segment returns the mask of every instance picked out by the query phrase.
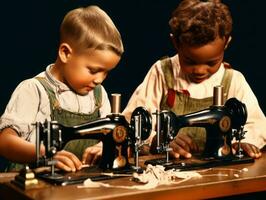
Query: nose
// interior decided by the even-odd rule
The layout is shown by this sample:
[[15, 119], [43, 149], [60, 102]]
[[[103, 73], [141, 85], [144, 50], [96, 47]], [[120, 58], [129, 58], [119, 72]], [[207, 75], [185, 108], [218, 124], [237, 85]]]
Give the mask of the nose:
[[101, 84], [106, 77], [106, 73], [102, 72], [101, 73], [97, 73], [95, 76], [94, 80], [93, 81], [96, 85]]
[[194, 66], [193, 71], [194, 74], [206, 74], [207, 72], [207, 67], [204, 65], [196, 65], [198, 66]]

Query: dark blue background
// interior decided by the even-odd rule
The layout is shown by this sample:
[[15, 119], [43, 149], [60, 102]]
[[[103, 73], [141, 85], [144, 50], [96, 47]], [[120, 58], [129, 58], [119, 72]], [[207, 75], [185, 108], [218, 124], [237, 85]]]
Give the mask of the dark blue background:
[[[158, 1], [160, 0], [133, 0], [129, 1], [123, 0], [97, 0], [45, 0], [31, 1], [27, 0], [21, 1], [16, 1], [5, 1], [1, 3], [0, 20], [1, 18], [1, 29], [0, 33], [1, 43], [1, 60], [0, 64], [1, 68], [0, 89], [1, 94], [0, 99], [0, 113], [2, 113], [13, 91], [19, 82], [25, 79], [34, 76], [45, 69], [47, 65], [54, 62], [57, 54], [58, 32], [60, 23], [67, 11], [76, 7], [94, 4], [98, 5], [108, 13], [120, 31], [124, 42], [125, 52], [119, 65], [110, 74], [104, 83], [105, 88], [109, 94], [114, 93], [122, 93], [122, 109], [124, 108], [131, 94], [144, 77], [149, 68], [156, 60], [165, 55], [173, 55], [175, 52], [169, 39], [169, 32], [168, 21], [172, 11], [180, 1], [176, 0]], [[265, 35], [264, 24], [265, 14], [264, 7], [256, 2], [263, 2], [251, 0], [235, 0], [233, 1], [224, 1], [231, 9], [234, 21], [233, 39], [225, 55], [226, 61], [230, 62], [234, 68], [240, 70], [245, 76], [258, 99], [263, 111], [266, 112], [266, 98], [264, 81], [266, 78], [264, 73], [265, 63], [264, 58]]]

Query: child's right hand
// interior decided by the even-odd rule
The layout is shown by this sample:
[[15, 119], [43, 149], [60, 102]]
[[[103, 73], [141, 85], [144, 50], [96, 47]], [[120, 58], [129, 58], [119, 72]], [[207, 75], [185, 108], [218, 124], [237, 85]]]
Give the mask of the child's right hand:
[[82, 168], [82, 164], [80, 160], [72, 153], [68, 151], [62, 150], [63, 151], [59, 151], [55, 154], [54, 159], [57, 160], [56, 167], [65, 171], [70, 172], [74, 172], [81, 169]]
[[192, 138], [187, 135], [183, 134], [180, 134], [175, 137], [173, 141], [170, 142], [170, 146], [172, 149], [172, 151], [170, 153], [171, 156], [175, 158], [183, 157], [186, 158], [191, 158], [192, 156], [191, 152], [197, 152], [199, 149], [197, 145], [192, 139]]

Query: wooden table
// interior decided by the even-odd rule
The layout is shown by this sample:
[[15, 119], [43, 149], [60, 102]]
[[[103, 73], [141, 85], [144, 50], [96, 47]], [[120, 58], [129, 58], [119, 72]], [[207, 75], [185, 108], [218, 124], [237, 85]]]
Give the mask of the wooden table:
[[[166, 185], [162, 185], [152, 189], [146, 190], [111, 188], [99, 187], [101, 188], [78, 188], [78, 185], [57, 186], [42, 182], [38, 188], [22, 190], [10, 182], [17, 173], [4, 173], [0, 174], [0, 199], [33, 199], [44, 200], [77, 199], [81, 200], [90, 199], [136, 199], [140, 200], [143, 199], [147, 200], [152, 199], [158, 200], [169, 199], [196, 199], [219, 198], [226, 198], [230, 199], [234, 198], [245, 199], [253, 199], [258, 197], [258, 195], [266, 195], [266, 152], [264, 152], [262, 158], [258, 159], [253, 163], [242, 164], [217, 167], [212, 168], [203, 173], [201, 178], [194, 178], [178, 184]], [[118, 185], [128, 186], [138, 184], [131, 181], [129, 177], [121, 178], [103, 181], [112, 185], [120, 186]], [[140, 157], [140, 162], [144, 162], [147, 157]], [[238, 171], [246, 167], [248, 171]], [[227, 176], [220, 176], [221, 174]]]

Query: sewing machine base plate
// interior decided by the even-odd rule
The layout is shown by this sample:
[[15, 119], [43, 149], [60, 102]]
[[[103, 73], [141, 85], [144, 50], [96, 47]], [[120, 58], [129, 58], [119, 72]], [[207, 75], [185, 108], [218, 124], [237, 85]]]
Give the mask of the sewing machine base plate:
[[[83, 183], [86, 179], [90, 178], [93, 181], [98, 181], [112, 179], [116, 178], [120, 178], [119, 174], [123, 174], [123, 177], [126, 173], [130, 176], [133, 172], [137, 171], [134, 168], [130, 167], [124, 169], [104, 170], [101, 169], [96, 166], [91, 166], [93, 167], [86, 167], [81, 170], [77, 172], [68, 172], [56, 171], [53, 176], [49, 172], [36, 174], [37, 177], [52, 184], [65, 186], [66, 185], [79, 184]], [[107, 175], [108, 173], [114, 175]]]
[[154, 159], [145, 161], [145, 165], [151, 164], [152, 165], [162, 165], [164, 166], [166, 170], [171, 169], [178, 169], [182, 171], [192, 170], [208, 168], [220, 166], [223, 166], [237, 164], [250, 163], [254, 162], [254, 159], [250, 157], [245, 156], [241, 158], [236, 157], [234, 156], [228, 159], [205, 158], [203, 158], [199, 156], [193, 156], [192, 158], [188, 159], [169, 160], [167, 163], [165, 158]]

